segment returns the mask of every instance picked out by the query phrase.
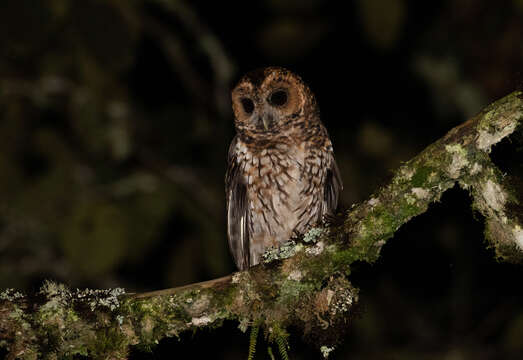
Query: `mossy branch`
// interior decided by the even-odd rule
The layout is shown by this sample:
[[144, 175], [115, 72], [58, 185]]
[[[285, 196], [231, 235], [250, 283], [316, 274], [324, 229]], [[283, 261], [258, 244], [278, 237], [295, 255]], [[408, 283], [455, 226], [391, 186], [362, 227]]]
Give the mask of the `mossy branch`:
[[185, 331], [206, 327], [219, 327], [224, 319], [237, 320], [242, 331], [255, 324], [260, 324], [269, 340], [273, 335], [282, 349], [280, 334], [291, 324], [301, 327], [306, 334], [312, 334], [326, 343], [335, 341], [337, 330], [345, 326], [358, 301], [358, 290], [351, 286], [347, 278], [355, 261], [373, 262], [378, 258], [381, 248], [397, 229], [412, 218], [426, 211], [430, 203], [438, 200], [446, 190], [457, 184], [471, 193], [474, 208], [485, 217], [487, 238], [499, 259], [516, 263], [523, 261], [523, 228], [520, 214], [512, 214], [510, 204], [516, 201], [515, 191], [506, 184], [503, 176], [489, 158], [491, 148], [516, 130], [523, 122], [523, 94], [516, 92], [491, 105], [475, 117], [454, 129], [397, 170], [391, 182], [379, 190], [366, 201], [352, 208], [345, 214], [343, 223], [323, 229], [312, 229], [299, 244], [291, 242], [280, 250], [267, 253], [267, 263], [222, 278], [172, 289], [140, 294], [123, 294], [123, 290], [69, 290], [65, 286], [47, 282], [38, 294], [23, 295], [13, 290], [7, 290], [0, 294], [0, 344], [8, 349], [10, 358], [36, 359], [40, 357], [61, 358], [79, 354], [106, 359], [125, 359], [130, 345], [150, 347], [165, 337], [176, 336]]

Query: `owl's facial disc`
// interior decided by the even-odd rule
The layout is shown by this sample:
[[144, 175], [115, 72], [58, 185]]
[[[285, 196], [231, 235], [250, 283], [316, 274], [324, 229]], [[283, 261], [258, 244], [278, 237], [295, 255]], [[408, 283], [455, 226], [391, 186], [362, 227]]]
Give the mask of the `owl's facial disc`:
[[[260, 96], [258, 93], [258, 89], [249, 87], [250, 88], [239, 88], [234, 90], [232, 98], [233, 102], [233, 108], [237, 121], [237, 126], [257, 132], [257, 133], [266, 132], [276, 127], [278, 115], [275, 110], [275, 106], [270, 106], [264, 96]], [[279, 99], [275, 99], [276, 103]]]
[[274, 124], [274, 113], [263, 104], [256, 106], [253, 100], [248, 97], [244, 96], [240, 98], [241, 109], [245, 115], [248, 124], [252, 124], [257, 130], [264, 131], [268, 131]]
[[315, 110], [314, 99], [307, 87], [298, 76], [282, 68], [265, 68], [247, 74], [232, 91], [232, 103], [235, 116], [235, 124], [238, 131], [249, 132], [261, 135], [265, 133], [269, 135], [279, 132], [288, 132], [303, 116], [305, 110], [310, 107]]

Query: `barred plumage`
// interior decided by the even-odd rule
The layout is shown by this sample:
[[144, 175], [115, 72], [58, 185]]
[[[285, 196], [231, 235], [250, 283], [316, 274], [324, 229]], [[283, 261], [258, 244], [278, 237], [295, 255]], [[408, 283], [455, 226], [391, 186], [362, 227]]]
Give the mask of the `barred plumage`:
[[319, 118], [319, 111], [313, 94], [298, 76], [285, 69], [272, 67], [263, 69], [247, 74], [232, 91], [232, 99], [237, 133], [229, 149], [226, 183], [228, 235], [230, 248], [238, 268], [243, 270], [260, 262], [261, 256], [267, 247], [279, 245], [288, 240], [294, 232], [303, 233], [326, 215], [335, 211], [342, 183], [334, 157], [332, 146], [326, 130]]

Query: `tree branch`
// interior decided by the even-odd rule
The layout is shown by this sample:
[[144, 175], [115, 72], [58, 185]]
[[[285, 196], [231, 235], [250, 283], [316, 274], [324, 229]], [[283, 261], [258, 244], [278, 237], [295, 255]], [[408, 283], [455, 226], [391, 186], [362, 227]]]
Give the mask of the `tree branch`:
[[489, 106], [475, 117], [454, 129], [397, 170], [391, 182], [379, 190], [366, 201], [352, 208], [344, 214], [343, 223], [310, 230], [301, 240], [291, 241], [280, 248], [265, 253], [266, 263], [222, 278], [172, 289], [140, 294], [123, 294], [123, 290], [70, 290], [62, 285], [46, 282], [38, 294], [26, 296], [10, 289], [0, 294], [0, 344], [8, 348], [10, 358], [35, 358], [41, 355], [61, 357], [79, 354], [100, 358], [124, 359], [130, 345], [150, 346], [167, 336], [177, 336], [183, 331], [207, 327], [219, 327], [224, 319], [237, 320], [244, 331], [252, 324], [262, 325], [271, 340], [285, 344], [286, 329], [290, 324], [300, 326], [306, 334], [314, 334], [327, 343], [334, 340], [340, 327], [345, 327], [358, 301], [358, 291], [347, 279], [354, 261], [375, 262], [382, 247], [400, 227], [412, 218], [426, 211], [430, 203], [439, 200], [443, 193], [457, 184], [471, 193], [474, 208], [485, 217], [487, 238], [500, 260], [523, 263], [523, 228], [520, 214], [512, 214], [510, 203], [515, 202], [514, 191], [505, 182], [502, 174], [489, 158], [491, 148], [516, 130], [523, 122], [523, 93], [515, 92]]

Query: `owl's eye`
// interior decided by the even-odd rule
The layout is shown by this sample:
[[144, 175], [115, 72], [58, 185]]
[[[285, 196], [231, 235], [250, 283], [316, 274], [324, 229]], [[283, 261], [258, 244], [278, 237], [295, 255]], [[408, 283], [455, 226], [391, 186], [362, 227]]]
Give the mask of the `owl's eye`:
[[268, 101], [269, 99], [270, 104], [274, 105], [275, 106], [282, 106], [286, 104], [288, 99], [287, 91], [283, 90], [276, 90], [270, 95]]
[[244, 110], [246, 114], [250, 114], [253, 112], [254, 108], [254, 104], [252, 100], [248, 98], [241, 98], [241, 102], [243, 109]]

